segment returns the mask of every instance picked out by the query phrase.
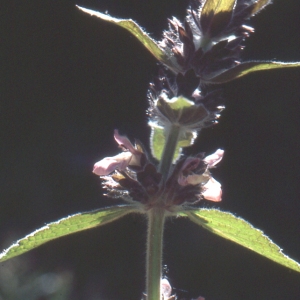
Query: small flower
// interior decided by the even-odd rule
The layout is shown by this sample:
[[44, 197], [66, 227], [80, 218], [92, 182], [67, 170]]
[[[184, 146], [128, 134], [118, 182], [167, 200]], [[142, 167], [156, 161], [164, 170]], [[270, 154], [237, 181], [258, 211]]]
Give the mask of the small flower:
[[123, 152], [113, 157], [109, 157], [105, 158], [98, 162], [94, 165], [93, 173], [97, 174], [95, 175], [103, 176], [107, 175], [111, 173], [117, 169], [120, 171], [125, 170], [127, 166], [128, 166], [132, 156], [133, 155], [129, 152]]
[[115, 130], [114, 137], [117, 142], [124, 151], [121, 153], [113, 157], [109, 157], [105, 158], [98, 162], [94, 166], [93, 173], [100, 176], [104, 176], [109, 174], [116, 170], [120, 171], [124, 171], [128, 166], [133, 167], [140, 167], [141, 163], [141, 158], [143, 153], [140, 149], [136, 149], [131, 143], [128, 138], [120, 135], [117, 130]]
[[205, 157], [204, 161], [207, 163], [209, 168], [211, 168], [215, 166], [217, 164], [222, 160], [224, 154], [224, 150], [218, 149], [216, 152], [206, 157]]
[[112, 157], [105, 158], [94, 165], [94, 173], [101, 176], [105, 187], [108, 191], [107, 196], [115, 198], [121, 198], [126, 201], [132, 203], [136, 203], [146, 211], [154, 207], [160, 207], [172, 213], [181, 210], [184, 205], [192, 205], [204, 198], [211, 201], [221, 201], [221, 185], [211, 175], [209, 169], [214, 168], [216, 164], [220, 162], [223, 156], [224, 151], [219, 149], [213, 154], [206, 157], [202, 154], [199, 154], [194, 157], [184, 157], [175, 163], [169, 176], [164, 180], [162, 174], [157, 170], [158, 166], [150, 161], [145, 153], [139, 144], [134, 147], [126, 137], [121, 136], [115, 130], [115, 139], [122, 148], [127, 151]]
[[167, 300], [170, 299], [171, 294], [172, 292], [172, 288], [169, 282], [166, 278], [162, 278], [164, 279], [161, 279], [161, 288], [163, 300]]
[[202, 196], [207, 200], [213, 201], [215, 202], [219, 202], [221, 201], [222, 193], [221, 184], [213, 178], [210, 178], [207, 183], [203, 186], [204, 191], [202, 192]]
[[[224, 154], [224, 150], [219, 149], [214, 153], [206, 157], [202, 160], [198, 158], [188, 158], [183, 165], [178, 179], [178, 183], [183, 186], [190, 185], [201, 185], [202, 190], [201, 195], [207, 200], [217, 202], [221, 201], [222, 191], [221, 184], [212, 177], [211, 176], [209, 170], [222, 160]], [[201, 162], [206, 164], [206, 169], [203, 173], [199, 172], [199, 166]]]

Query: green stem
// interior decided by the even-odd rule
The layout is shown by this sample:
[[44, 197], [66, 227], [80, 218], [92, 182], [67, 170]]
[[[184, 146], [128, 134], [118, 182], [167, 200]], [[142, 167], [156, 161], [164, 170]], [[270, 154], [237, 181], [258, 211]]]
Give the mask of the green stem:
[[[161, 288], [162, 268], [163, 235], [165, 216], [165, 209], [160, 205], [160, 201], [156, 201], [158, 205], [153, 207], [147, 212], [148, 220], [147, 250], [146, 280], [147, 292], [147, 300], [161, 300], [162, 298]], [[166, 181], [172, 164], [180, 133], [180, 126], [172, 125], [166, 138], [166, 142], [160, 162], [159, 167], [159, 171], [163, 176]]]
[[174, 156], [176, 149], [180, 132], [180, 126], [172, 125], [166, 138], [166, 142], [160, 162], [159, 167], [159, 171], [163, 176], [166, 180], [167, 179], [174, 157]]
[[162, 267], [162, 257], [163, 239], [163, 235], [165, 216], [165, 210], [159, 207], [154, 207], [148, 211], [148, 225], [147, 248], [147, 261], [146, 270], [147, 300], [161, 300], [161, 289]]

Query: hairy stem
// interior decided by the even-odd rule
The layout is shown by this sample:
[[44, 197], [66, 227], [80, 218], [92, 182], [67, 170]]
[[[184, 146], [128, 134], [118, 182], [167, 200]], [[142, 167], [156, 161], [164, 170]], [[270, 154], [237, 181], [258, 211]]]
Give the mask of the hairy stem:
[[[161, 288], [162, 270], [163, 235], [165, 218], [165, 210], [160, 204], [159, 200], [156, 205], [147, 212], [148, 220], [147, 250], [146, 280], [147, 292], [147, 300], [161, 300], [162, 298]], [[168, 178], [169, 173], [173, 160], [180, 133], [180, 126], [172, 125], [166, 138], [166, 142], [159, 166], [159, 171], [163, 176], [165, 180]]]
[[165, 210], [159, 207], [154, 207], [148, 211], [148, 224], [147, 247], [147, 261], [146, 270], [147, 300], [161, 300], [161, 289], [162, 267], [162, 257], [163, 239], [163, 235], [165, 216]]
[[159, 167], [159, 172], [163, 174], [164, 179], [167, 179], [174, 157], [174, 156], [176, 149], [180, 132], [180, 126], [172, 125], [166, 138], [166, 142], [160, 162]]

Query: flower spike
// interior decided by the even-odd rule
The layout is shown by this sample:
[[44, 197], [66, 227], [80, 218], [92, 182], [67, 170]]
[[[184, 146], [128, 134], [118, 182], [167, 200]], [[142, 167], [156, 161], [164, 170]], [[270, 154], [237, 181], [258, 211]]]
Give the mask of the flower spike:
[[300, 67], [300, 63], [287, 63], [271, 61], [251, 61], [241, 62], [241, 53], [244, 48], [243, 41], [254, 32], [253, 28], [246, 24], [250, 19], [264, 8], [271, 3], [271, 0], [191, 0], [187, 13], [186, 19], [183, 23], [179, 20], [175, 18], [169, 19], [169, 29], [163, 33], [163, 37], [162, 41], [155, 41], [132, 20], [117, 19], [105, 14], [78, 6], [77, 7], [84, 12], [124, 28], [133, 34], [146, 48], [160, 62], [174, 74], [184, 74], [190, 70], [193, 69], [198, 77], [198, 83], [206, 84], [218, 84], [230, 81], [250, 73], [263, 70], [292, 67]]

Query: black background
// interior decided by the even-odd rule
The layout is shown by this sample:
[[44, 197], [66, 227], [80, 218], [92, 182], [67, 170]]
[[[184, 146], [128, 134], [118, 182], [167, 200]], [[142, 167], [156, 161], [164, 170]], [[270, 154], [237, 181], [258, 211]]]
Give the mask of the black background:
[[[145, 111], [147, 107], [146, 94], [148, 85], [157, 71], [157, 62], [127, 31], [80, 12], [75, 4], [108, 13], [116, 17], [133, 18], [156, 39], [161, 38], [161, 31], [167, 27], [167, 18], [173, 15], [183, 18], [188, 1], [155, 0], [151, 1], [121, 0], [79, 1], [9, 1], [1, 6], [1, 126], [0, 241], [3, 249], [12, 242], [46, 223], [74, 213], [102, 207], [116, 202], [102, 196], [101, 182], [91, 171], [94, 163], [104, 157], [118, 154], [118, 148], [112, 137], [115, 127], [132, 138], [138, 138], [147, 146], [149, 133]], [[224, 85], [226, 110], [222, 114], [219, 124], [202, 132], [192, 149], [194, 153], [201, 151], [211, 153], [220, 147], [225, 150], [224, 159], [214, 171], [215, 178], [223, 185], [223, 201], [217, 204], [203, 203], [207, 207], [213, 206], [240, 216], [262, 230], [284, 249], [286, 254], [300, 262], [300, 139], [300, 69], [285, 69], [254, 74]], [[168, 268], [167, 276], [181, 298], [191, 299], [202, 294], [208, 300], [271, 299], [300, 299], [300, 274], [272, 262], [243, 248], [209, 233], [186, 220], [172, 220], [166, 225], [164, 262]], [[72, 290], [68, 300], [116, 299], [129, 300], [140, 299], [144, 288], [145, 249], [146, 223], [143, 217], [132, 215], [104, 227], [66, 237], [47, 244], [20, 257], [30, 262], [30, 272], [55, 272], [66, 270], [73, 273]], [[243, 54], [243, 59], [270, 59], [286, 61], [300, 61], [299, 0], [277, 1], [251, 20], [257, 32], [245, 42], [247, 46]]]

